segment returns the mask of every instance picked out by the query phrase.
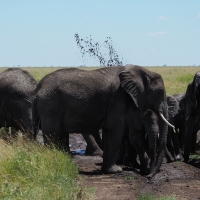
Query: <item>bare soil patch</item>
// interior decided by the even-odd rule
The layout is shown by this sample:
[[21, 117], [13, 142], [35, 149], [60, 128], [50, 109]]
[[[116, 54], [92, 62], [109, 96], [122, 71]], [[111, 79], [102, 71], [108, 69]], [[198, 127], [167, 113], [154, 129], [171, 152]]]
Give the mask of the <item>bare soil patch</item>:
[[[143, 194], [152, 194], [158, 197], [162, 197], [173, 196], [177, 199], [189, 199], [191, 200], [200, 199], [200, 162], [193, 161], [188, 164], [182, 162], [166, 163], [165, 159], [162, 165], [160, 172], [150, 181], [140, 174], [135, 170], [130, 167], [122, 166], [124, 171], [122, 173], [109, 175], [101, 173], [102, 158], [94, 156], [74, 155], [74, 158], [79, 167], [79, 171], [83, 179], [84, 186], [89, 189], [94, 191], [94, 200], [111, 200], [117, 199], [124, 200], [135, 199], [139, 197]], [[85, 149], [85, 142], [80, 134], [71, 134], [70, 137], [71, 150], [81, 149]]]

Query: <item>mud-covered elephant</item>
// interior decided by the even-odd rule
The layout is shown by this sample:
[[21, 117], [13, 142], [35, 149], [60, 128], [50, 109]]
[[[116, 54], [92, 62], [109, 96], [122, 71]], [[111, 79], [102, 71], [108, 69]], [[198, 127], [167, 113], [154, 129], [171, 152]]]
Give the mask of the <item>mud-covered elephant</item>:
[[[167, 126], [166, 122], [160, 118], [167, 118], [167, 109], [166, 94], [162, 77], [158, 74], [141, 67], [132, 65], [126, 65], [128, 66], [108, 67], [90, 71], [86, 71], [73, 68], [58, 70], [44, 77], [39, 83], [36, 90], [37, 93], [34, 102], [33, 112], [36, 117], [41, 120], [42, 130], [46, 136], [51, 137], [57, 140], [61, 140], [66, 134], [70, 132], [74, 133], [79, 132], [95, 132], [101, 128], [103, 129], [104, 145], [103, 162], [102, 171], [109, 173], [116, 173], [122, 171], [121, 167], [117, 166], [116, 163], [123, 135], [126, 117], [128, 110], [132, 107], [139, 110], [141, 117], [149, 108], [159, 115], [158, 125], [160, 134], [159, 141], [158, 159], [156, 164], [150, 175], [150, 177], [156, 174], [160, 167], [165, 153], [165, 148], [167, 136]], [[37, 127], [37, 121], [34, 126]], [[137, 149], [140, 149], [139, 144]], [[142, 153], [140, 153], [142, 159]]]
[[33, 134], [32, 117], [32, 102], [35, 96], [35, 91], [37, 83], [31, 74], [25, 70], [18, 68], [10, 68], [0, 73], [0, 127], [13, 127], [15, 130], [28, 131]]
[[184, 161], [187, 162], [188, 162], [192, 147], [193, 148], [195, 149], [196, 142], [196, 138], [197, 132], [200, 128], [200, 72], [197, 72], [194, 77], [192, 82], [188, 85], [185, 96], [181, 101], [180, 103], [181, 103], [186, 106], [185, 107], [184, 109], [185, 111], [185, 137], [184, 156]]

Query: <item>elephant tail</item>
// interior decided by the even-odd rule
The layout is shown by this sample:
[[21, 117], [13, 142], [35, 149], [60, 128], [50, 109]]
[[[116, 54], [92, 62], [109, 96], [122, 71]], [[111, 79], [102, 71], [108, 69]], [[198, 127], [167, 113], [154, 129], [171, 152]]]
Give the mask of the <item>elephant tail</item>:
[[38, 99], [34, 98], [32, 106], [32, 115], [33, 121], [32, 119], [33, 127], [33, 137], [36, 138], [36, 136], [40, 128], [41, 124], [37, 108], [37, 100]]

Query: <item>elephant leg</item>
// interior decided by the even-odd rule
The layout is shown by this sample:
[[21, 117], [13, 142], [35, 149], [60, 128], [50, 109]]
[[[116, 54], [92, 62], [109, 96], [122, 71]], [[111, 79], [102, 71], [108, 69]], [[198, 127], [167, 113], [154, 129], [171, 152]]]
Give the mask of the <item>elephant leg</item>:
[[188, 162], [191, 151], [192, 141], [192, 137], [193, 129], [196, 118], [195, 116], [190, 116], [188, 120], [187, 122], [186, 120], [185, 129], [185, 140], [184, 155], [184, 162], [188, 163], [186, 162]]
[[156, 163], [156, 158], [157, 144], [156, 146], [157, 140], [157, 134], [159, 133], [155, 132], [157, 133], [153, 132], [149, 132], [148, 134], [149, 150], [148, 149], [150, 158], [151, 159], [150, 164], [150, 172], [152, 171]]
[[179, 129], [179, 135], [180, 147], [182, 151], [184, 149], [185, 139], [185, 124], [184, 126], [185, 122], [184, 120], [181, 120], [181, 125]]
[[119, 122], [120, 123], [115, 123], [115, 126], [111, 129], [110, 130], [103, 128], [103, 140], [104, 144], [103, 155], [103, 162], [102, 171], [106, 173], [115, 173], [122, 172], [122, 168], [116, 165], [116, 163], [119, 153], [123, 135], [124, 128], [124, 124]]
[[100, 148], [95, 140], [95, 139], [91, 133], [82, 133], [82, 135], [84, 138], [87, 144], [86, 151], [85, 155], [86, 153], [86, 155], [95, 156], [102, 156], [103, 154], [102, 150]]
[[96, 131], [93, 133], [93, 136], [96, 142], [101, 149], [102, 150], [103, 150], [102, 145], [102, 139], [100, 135], [100, 130]]
[[65, 143], [67, 139], [67, 136], [69, 139], [69, 134], [65, 134], [63, 124], [62, 126], [61, 120], [59, 120], [55, 115], [55, 118], [50, 118], [47, 116], [43, 118], [45, 119], [43, 120], [42, 118], [41, 120], [43, 136], [44, 136], [44, 144], [47, 145], [52, 146], [54, 144], [58, 147], [63, 149], [66, 148], [67, 148]]
[[165, 155], [167, 159], [168, 164], [169, 163], [174, 162], [174, 159], [168, 149], [166, 145], [165, 150]]
[[149, 172], [147, 168], [148, 164], [148, 157], [145, 151], [144, 145], [145, 147], [143, 133], [142, 131], [136, 131], [138, 130], [131, 131], [131, 127], [130, 129], [129, 136], [131, 144], [135, 147], [136, 151], [139, 156], [140, 162], [140, 172], [143, 174], [148, 174]]
[[196, 152], [196, 145], [197, 135], [197, 131], [194, 131], [192, 134], [192, 140], [191, 153], [195, 154]]
[[137, 153], [134, 147], [130, 142], [128, 138], [126, 141], [125, 139], [125, 149], [126, 155], [125, 160], [124, 162], [128, 164], [130, 163], [132, 164], [134, 168], [139, 169], [140, 169], [140, 165], [137, 161]]
[[176, 133], [172, 132], [172, 139], [174, 146], [174, 148], [176, 156], [176, 158], [175, 156], [176, 160], [182, 160], [183, 157], [182, 152], [179, 141], [179, 137], [178, 133]]
[[126, 154], [125, 149], [125, 144], [126, 146], [125, 142], [125, 138], [123, 136], [122, 142], [120, 148], [120, 150], [119, 155], [117, 160], [117, 164], [124, 164], [125, 154]]
[[69, 133], [67, 132], [66, 131], [61, 139], [60, 144], [61, 142], [61, 148], [65, 151], [69, 153], [70, 152], [69, 143]]
[[171, 127], [168, 127], [168, 132], [167, 139], [166, 150], [165, 148], [166, 152], [165, 154], [168, 162], [174, 162], [175, 156], [176, 158], [174, 146], [172, 140], [172, 134], [174, 134], [174, 133]]

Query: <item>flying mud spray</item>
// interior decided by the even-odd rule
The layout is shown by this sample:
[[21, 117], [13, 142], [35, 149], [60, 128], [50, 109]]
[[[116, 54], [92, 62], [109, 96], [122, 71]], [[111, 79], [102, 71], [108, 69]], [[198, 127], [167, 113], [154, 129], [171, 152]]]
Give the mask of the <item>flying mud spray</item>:
[[[123, 65], [122, 61], [119, 60], [119, 57], [116, 51], [113, 47], [112, 40], [110, 37], [107, 37], [105, 41], [103, 43], [103, 47], [108, 51], [108, 55], [104, 54], [101, 53], [102, 47], [99, 42], [94, 42], [91, 37], [91, 35], [85, 39], [80, 38], [78, 34], [77, 33], [74, 35], [78, 48], [79, 48], [82, 55], [82, 57], [86, 55], [84, 54], [89, 54], [90, 57], [96, 58], [99, 60], [100, 64], [100, 66], [108, 67], [109, 66], [116, 66]], [[105, 58], [109, 57], [108, 58], [108, 59]]]

